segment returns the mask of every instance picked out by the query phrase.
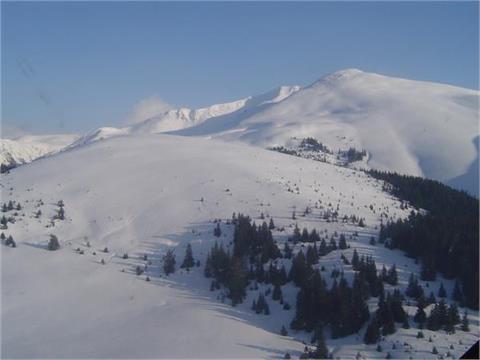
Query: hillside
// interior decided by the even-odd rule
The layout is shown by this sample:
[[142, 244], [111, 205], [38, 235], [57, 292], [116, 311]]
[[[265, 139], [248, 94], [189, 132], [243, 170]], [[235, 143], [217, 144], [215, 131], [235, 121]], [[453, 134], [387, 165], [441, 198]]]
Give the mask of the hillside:
[[77, 139], [79, 136], [72, 134], [58, 134], [53, 135], [27, 135], [12, 139], [0, 139], [0, 165], [5, 169], [11, 168], [23, 164], [28, 163], [39, 157], [57, 152]]
[[302, 138], [313, 137], [334, 150], [352, 147], [367, 150], [369, 157], [368, 165], [372, 168], [431, 178], [478, 194], [478, 174], [475, 166], [478, 162], [478, 150], [476, 143], [479, 133], [478, 123], [479, 95], [477, 91], [439, 84], [395, 78], [349, 69], [329, 75], [302, 89], [279, 103], [263, 106], [249, 112], [239, 112], [211, 119], [197, 126], [177, 132], [182, 135], [206, 136], [228, 140], [238, 140], [262, 147], [286, 145], [292, 137]]
[[[372, 236], [377, 237], [381, 221], [406, 217], [414, 209], [383, 191], [383, 183], [362, 172], [278, 153], [237, 143], [167, 135], [135, 134], [120, 136], [107, 128], [92, 142], [87, 141], [66, 151], [42, 158], [1, 176], [2, 201], [20, 204], [19, 210], [8, 211], [15, 221], [2, 231], [16, 240], [17, 248], [2, 247], [2, 358], [49, 357], [142, 358], [149, 357], [176, 358], [184, 357], [213, 358], [279, 358], [288, 352], [298, 358], [312, 334], [288, 329], [288, 337], [279, 334], [282, 325], [288, 327], [296, 310], [283, 310], [280, 304], [270, 299], [271, 315], [258, 315], [249, 308], [253, 299], [271, 286], [261, 283], [258, 290], [249, 290], [242, 304], [232, 308], [223, 288], [210, 290], [211, 280], [203, 276], [207, 253], [216, 241], [232, 251], [232, 212], [250, 215], [258, 224], [271, 218], [276, 222], [272, 237], [281, 249], [296, 227], [316, 228], [322, 237], [338, 239], [340, 234], [346, 235], [349, 248], [328, 252], [317, 265], [325, 267], [324, 279], [331, 286], [330, 272], [343, 269], [347, 281], [352, 282], [354, 270], [340, 259], [342, 255], [351, 260], [354, 248], [362, 255], [371, 255], [379, 267], [397, 265], [399, 281], [397, 288], [405, 290], [410, 273], [419, 274], [419, 265], [399, 251], [370, 243]], [[399, 325], [396, 334], [386, 336], [382, 343], [394, 358], [433, 358], [432, 344], [444, 355], [449, 350], [456, 358], [478, 338], [478, 313], [469, 311], [471, 332], [458, 331], [453, 335], [425, 330], [425, 339], [415, 339], [418, 328], [402, 329]], [[359, 334], [333, 340], [326, 334], [327, 344], [334, 357], [353, 358], [359, 352], [366, 358], [384, 358], [386, 354], [375, 351], [376, 345], [363, 345], [364, 326]], [[169, 249], [174, 250], [177, 260], [177, 272], [164, 276], [162, 258]], [[189, 270], [179, 269], [188, 243], [200, 265]], [[294, 306], [298, 288], [288, 282], [283, 288], [284, 301]], [[450, 295], [454, 281], [439, 278], [428, 287], [436, 293], [441, 281]], [[50, 233], [59, 237], [61, 248], [57, 251], [46, 251]], [[363, 219], [364, 227], [355, 221], [335, 221], [331, 217], [336, 211], [339, 218], [354, 216]], [[221, 237], [214, 237], [215, 219], [220, 219]], [[294, 254], [305, 248], [303, 243], [292, 244]], [[283, 257], [275, 262], [290, 268], [291, 262]], [[415, 305], [406, 305], [409, 317], [414, 317]], [[367, 304], [374, 312], [377, 301], [372, 297]], [[56, 219], [60, 208], [65, 209], [64, 220]], [[146, 272], [136, 276], [137, 266]]]

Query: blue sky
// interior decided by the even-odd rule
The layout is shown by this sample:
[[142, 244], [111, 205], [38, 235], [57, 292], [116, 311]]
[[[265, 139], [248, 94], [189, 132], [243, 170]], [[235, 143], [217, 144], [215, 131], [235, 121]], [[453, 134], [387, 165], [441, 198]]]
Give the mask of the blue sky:
[[340, 69], [352, 67], [394, 76], [447, 83], [470, 88], [478, 88], [478, 3], [384, 2], [358, 3], [242, 3], [80, 2], [2, 3], [2, 124], [6, 127], [16, 127], [34, 133], [57, 132], [82, 132], [106, 125], [118, 125], [132, 117], [136, 106], [164, 101], [175, 106], [197, 107], [236, 99], [266, 91], [283, 84], [306, 85], [327, 74]]

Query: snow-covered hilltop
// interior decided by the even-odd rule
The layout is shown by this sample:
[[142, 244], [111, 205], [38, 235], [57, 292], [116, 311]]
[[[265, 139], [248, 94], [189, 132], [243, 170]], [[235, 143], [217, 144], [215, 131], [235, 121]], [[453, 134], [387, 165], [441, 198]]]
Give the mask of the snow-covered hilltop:
[[[346, 151], [351, 148], [368, 153], [368, 161], [361, 166], [431, 178], [478, 195], [478, 182], [479, 92], [472, 90], [441, 84], [395, 78], [348, 68], [326, 76], [306, 87], [294, 86], [283, 86], [266, 93], [231, 102], [198, 109], [181, 108], [167, 111], [132, 125], [121, 128], [101, 128], [78, 139], [71, 147], [115, 136], [143, 133], [173, 133], [178, 135], [217, 138], [230, 141], [234, 140], [265, 148], [287, 146], [292, 143], [292, 139], [313, 138], [335, 152], [339, 150]], [[45, 152], [31, 151], [26, 145], [22, 152], [32, 153], [20, 162], [27, 162]], [[2, 151], [2, 163], [9, 159], [9, 153]]]
[[447, 85], [401, 79], [351, 69], [338, 72], [321, 79], [277, 103], [256, 108], [249, 112], [237, 112], [217, 118], [212, 118], [199, 125], [177, 132], [182, 135], [214, 137], [231, 140], [238, 140], [262, 147], [285, 145], [292, 136], [299, 138], [312, 137], [333, 149], [346, 149], [353, 147], [366, 150], [370, 154], [368, 165], [373, 168], [432, 178], [465, 189], [473, 193], [478, 193], [478, 176], [475, 165], [478, 161], [478, 151], [475, 142], [479, 135], [479, 92]]
[[57, 135], [27, 135], [13, 139], [0, 139], [0, 164], [4, 170], [6, 169], [30, 162], [37, 158], [57, 152], [77, 139], [79, 135], [67, 134], [59, 134]]
[[[2, 202], [13, 202], [12, 210], [4, 209], [9, 220], [2, 232], [16, 240], [15, 249], [2, 245], [2, 326], [2, 355], [7, 358], [49, 357], [116, 358], [204, 358], [279, 358], [288, 353], [297, 359], [312, 336], [309, 332], [290, 330], [289, 324], [294, 317], [297, 289], [291, 282], [282, 286], [282, 303], [272, 300], [267, 282], [249, 286], [244, 302], [232, 308], [223, 287], [211, 288], [211, 280], [203, 277], [209, 249], [217, 242], [232, 253], [232, 226], [229, 222], [233, 212], [251, 215], [258, 224], [273, 218], [275, 226], [272, 230], [275, 243], [281, 249], [294, 232], [295, 226], [317, 229], [319, 236], [335, 243], [344, 236], [349, 247], [332, 250], [316, 265], [329, 287], [333, 284], [335, 272], [341, 272], [350, 283], [355, 273], [348, 261], [356, 248], [359, 254], [372, 256], [378, 267], [397, 265], [398, 288], [405, 291], [410, 273], [419, 274], [420, 266], [401, 252], [373, 243], [383, 220], [407, 217], [412, 208], [383, 191], [383, 183], [361, 172], [321, 162], [298, 158], [255, 147], [214, 140], [165, 135], [135, 134], [94, 141], [36, 161], [2, 176]], [[404, 306], [412, 325], [410, 329], [397, 328], [395, 333], [384, 337], [381, 343], [385, 350], [378, 353], [375, 344], [364, 345], [361, 334], [327, 340], [328, 347], [335, 357], [354, 358], [358, 352], [365, 358], [384, 358], [388, 352], [395, 358], [433, 358], [432, 345], [441, 353], [459, 357], [478, 337], [478, 313], [469, 311], [471, 332], [460, 331], [453, 335], [423, 329], [425, 339], [416, 339], [418, 328], [413, 326], [414, 304]], [[177, 257], [177, 271], [168, 277], [164, 276], [162, 257], [171, 249]], [[255, 314], [250, 305], [261, 294], [266, 294], [270, 314]], [[179, 269], [188, 243], [192, 246], [194, 259], [200, 263], [189, 270]], [[438, 292], [441, 280], [450, 295], [454, 282], [440, 277], [429, 283], [429, 291]], [[52, 233], [60, 240], [60, 250], [47, 252], [47, 242]], [[304, 250], [308, 243], [289, 243], [294, 254]], [[275, 266], [292, 266], [287, 257], [276, 259]], [[372, 315], [378, 302], [372, 297], [368, 303]], [[221, 235], [213, 236], [217, 220]], [[288, 336], [281, 334], [282, 325], [288, 329]], [[394, 287], [385, 283], [385, 290], [392, 291]], [[351, 221], [352, 215], [363, 222]], [[112, 132], [104, 129], [103, 136]]]

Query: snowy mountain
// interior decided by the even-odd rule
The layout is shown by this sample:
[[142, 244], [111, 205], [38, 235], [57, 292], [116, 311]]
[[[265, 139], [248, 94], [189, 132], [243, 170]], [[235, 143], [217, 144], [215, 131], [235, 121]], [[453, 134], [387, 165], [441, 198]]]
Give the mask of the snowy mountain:
[[176, 132], [181, 135], [202, 136], [241, 141], [261, 147], [284, 145], [293, 137], [302, 138], [312, 137], [334, 149], [347, 149], [351, 147], [368, 150], [369, 156], [368, 165], [373, 168], [432, 178], [467, 190], [478, 195], [478, 173], [475, 166], [478, 162], [478, 150], [475, 143], [479, 135], [479, 92], [447, 85], [401, 79], [350, 69], [332, 74], [298, 91], [280, 102], [258, 107], [250, 111], [238, 112], [210, 119], [197, 126]]
[[12, 139], [0, 139], [0, 164], [2, 167], [9, 168], [14, 167], [21, 164], [28, 163], [42, 156], [52, 154], [56, 152], [75, 141], [78, 137], [77, 135], [69, 134], [59, 134], [57, 135], [27, 135]]
[[228, 103], [214, 105], [204, 108], [195, 109], [183, 108], [173, 110], [169, 110], [164, 113], [131, 126], [131, 131], [137, 133], [154, 133], [172, 131], [186, 128], [198, 125], [211, 118], [215, 118], [234, 113], [246, 111], [248, 109], [268, 104], [273, 104], [283, 100], [299, 90], [300, 86], [283, 86], [266, 93], [256, 96], [252, 96], [236, 101]]
[[196, 136], [243, 142], [264, 148], [270, 147], [289, 146], [298, 139], [313, 138], [325, 145], [334, 152], [351, 148], [367, 151], [366, 161], [355, 166], [390, 171], [431, 178], [478, 195], [478, 184], [479, 92], [454, 86], [395, 78], [348, 68], [329, 75], [306, 87], [284, 86], [264, 94], [232, 102], [195, 110], [183, 108], [169, 111], [131, 126], [119, 129], [100, 129], [86, 136], [78, 142], [83, 143], [120, 135], [167, 132], [187, 136]]
[[[317, 229], [322, 236], [336, 239], [341, 233], [346, 236], [350, 248], [333, 250], [322, 258], [325, 281], [332, 285], [331, 272], [343, 270], [345, 279], [352, 280], [355, 271], [340, 256], [351, 259], [354, 248], [362, 255], [371, 255], [379, 267], [397, 265], [399, 281], [397, 288], [404, 290], [410, 273], [419, 274], [419, 265], [399, 251], [371, 244], [371, 236], [376, 237], [382, 220], [407, 217], [412, 208], [383, 191], [383, 183], [355, 170], [291, 156], [243, 144], [169, 135], [136, 134], [120, 135], [114, 130], [103, 129], [88, 141], [57, 154], [39, 159], [2, 176], [2, 201], [21, 205], [5, 214], [13, 219], [2, 232], [15, 238], [17, 248], [2, 246], [2, 358], [54, 358], [279, 358], [288, 352], [297, 359], [312, 336], [309, 332], [289, 330], [288, 336], [280, 336], [280, 328], [289, 325], [295, 313], [268, 297], [271, 315], [257, 314], [249, 307], [259, 293], [267, 293], [270, 284], [260, 282], [259, 289], [248, 289], [244, 302], [232, 308], [222, 288], [209, 290], [211, 281], [203, 276], [208, 251], [216, 241], [232, 251], [232, 226], [229, 222], [233, 212], [250, 215], [258, 224], [271, 218], [275, 220], [274, 239], [281, 249], [297, 224], [300, 228]], [[452, 335], [424, 329], [425, 339], [416, 339], [418, 328], [398, 328], [395, 334], [386, 336], [381, 345], [395, 358], [436, 358], [431, 352], [434, 345], [443, 356], [448, 352], [458, 358], [478, 337], [478, 313], [469, 311], [471, 332], [458, 331]], [[335, 339], [328, 337], [327, 344], [334, 357], [354, 358], [359, 351], [364, 358], [384, 358], [387, 352], [378, 352], [375, 345], [363, 345], [362, 334]], [[167, 277], [162, 272], [162, 258], [169, 249], [177, 256], [177, 272]], [[178, 269], [188, 244], [192, 245], [194, 258], [201, 263], [189, 271]], [[350, 222], [330, 221], [326, 215], [334, 212], [340, 217], [354, 215], [365, 220], [365, 226]], [[290, 283], [283, 286], [283, 300], [294, 306], [298, 289]], [[449, 294], [454, 281], [439, 278], [429, 284], [430, 290], [437, 292], [442, 281]], [[61, 250], [47, 252], [47, 242], [52, 233], [60, 240]], [[222, 232], [219, 238], [213, 234], [217, 218]], [[276, 262], [289, 268], [292, 261], [282, 257]], [[413, 318], [415, 306], [405, 305], [408, 315]], [[305, 246], [299, 242], [292, 250], [296, 253]], [[377, 302], [372, 298], [368, 305], [373, 312]], [[60, 209], [64, 209], [64, 221], [58, 217]]]

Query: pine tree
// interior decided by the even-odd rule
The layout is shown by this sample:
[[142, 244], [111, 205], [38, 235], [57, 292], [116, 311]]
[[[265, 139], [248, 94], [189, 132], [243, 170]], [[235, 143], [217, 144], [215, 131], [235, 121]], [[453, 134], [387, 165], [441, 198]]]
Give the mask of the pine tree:
[[169, 249], [163, 258], [164, 264], [163, 263], [163, 268], [165, 275], [169, 276], [168, 275], [175, 272], [175, 266], [176, 262], [175, 257], [173, 250]]
[[218, 221], [214, 230], [214, 236], [219, 237], [220, 237], [222, 232], [221, 231], [220, 224]]
[[467, 313], [466, 309], [465, 311], [462, 318], [461, 325], [461, 330], [465, 332], [469, 332], [470, 330], [469, 326], [469, 322], [467, 314]]
[[398, 282], [398, 276], [395, 263], [388, 271], [387, 278], [387, 283], [393, 286], [396, 286]]
[[16, 243], [13, 238], [12, 235], [9, 235], [5, 242], [5, 245], [14, 248], [16, 247]]
[[461, 290], [459, 281], [457, 280], [456, 279], [452, 295], [452, 299], [457, 302], [462, 303], [463, 301], [463, 295]]
[[50, 237], [50, 239], [48, 245], [48, 250], [52, 251], [56, 250], [60, 248], [60, 245], [58, 239], [55, 235], [51, 234]]
[[284, 248], [284, 257], [287, 259], [291, 259], [292, 255], [292, 251], [288, 244], [288, 242], [286, 242]]
[[348, 246], [347, 245], [345, 235], [342, 233], [340, 236], [339, 243], [338, 245], [339, 249], [343, 250], [347, 249]]
[[280, 332], [280, 334], [283, 336], [287, 336], [288, 334], [288, 332], [284, 325], [283, 324]]
[[247, 277], [246, 272], [242, 263], [241, 258], [233, 257], [231, 262], [230, 269], [230, 273], [228, 277], [227, 284], [228, 290], [228, 295], [232, 302], [233, 307], [237, 304], [242, 302], [246, 294], [245, 289], [247, 285]]
[[419, 324], [419, 327], [422, 328], [427, 319], [427, 317], [423, 307], [419, 306], [417, 306], [417, 311], [414, 317], [414, 321]]
[[191, 244], [188, 244], [187, 246], [184, 260], [181, 266], [181, 268], [185, 268], [188, 269], [194, 267], [195, 263], [193, 256], [193, 252], [192, 249]]
[[2, 232], [0, 235], [0, 239], [3, 240], [7, 239], [6, 238], [5, 234]]
[[356, 249], [354, 249], [353, 255], [351, 261], [352, 267], [354, 270], [358, 270], [359, 264], [359, 257]]
[[271, 230], [275, 229], [275, 227], [274, 223], [273, 218], [270, 218], [269, 225], [269, 229]]
[[282, 297], [282, 292], [281, 287], [278, 283], [274, 285], [274, 287], [272, 295], [272, 299], [275, 300], [280, 300]]
[[379, 324], [378, 319], [376, 316], [374, 316], [368, 326], [365, 333], [364, 338], [364, 343], [367, 344], [373, 344], [377, 342], [380, 338], [380, 328]]
[[329, 354], [325, 341], [322, 328], [320, 326], [316, 331], [316, 347], [314, 351], [309, 353], [309, 358], [314, 359], [324, 359], [328, 358]]
[[440, 286], [438, 293], [438, 297], [441, 298], [446, 298], [446, 291], [443, 285], [443, 283], [441, 283]]
[[7, 212], [8, 210], [7, 205], [4, 203], [2, 207], [2, 212]]

